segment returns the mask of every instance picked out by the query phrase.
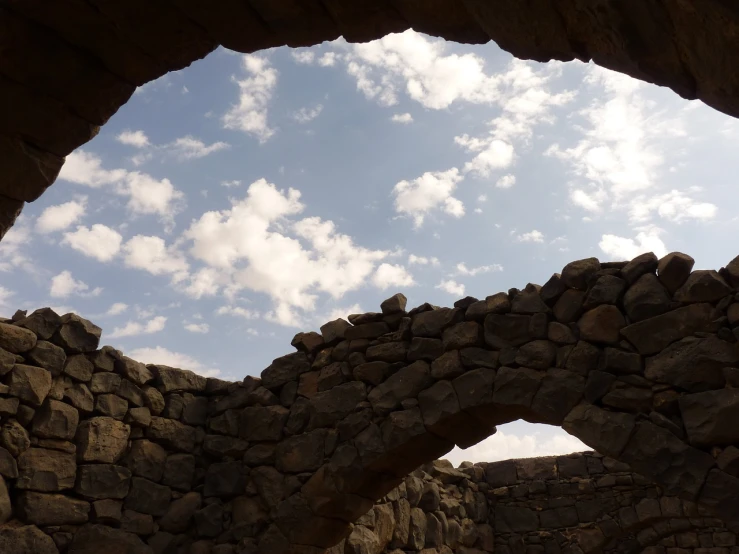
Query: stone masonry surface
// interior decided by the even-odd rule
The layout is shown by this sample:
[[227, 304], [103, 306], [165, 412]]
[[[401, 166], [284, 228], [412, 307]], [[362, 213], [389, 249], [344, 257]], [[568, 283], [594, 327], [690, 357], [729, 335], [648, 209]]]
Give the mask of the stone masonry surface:
[[409, 29], [463, 43], [485, 43], [492, 41], [518, 58], [535, 60], [588, 61], [666, 87], [687, 99], [697, 99], [732, 116], [739, 115], [739, 72], [734, 70], [739, 54], [739, 8], [733, 0], [629, 0], [609, 1], [577, 0], [535, 1], [441, 0], [134, 0], [115, 2], [106, 0], [0, 0], [0, 106], [13, 106], [0, 117], [0, 167], [4, 168], [0, 188], [0, 238], [12, 225], [25, 203], [36, 200], [55, 180], [67, 154], [92, 139], [112, 115], [129, 99], [136, 87], [206, 56], [220, 45], [239, 52], [251, 52], [278, 46], [307, 46], [343, 37], [350, 42], [364, 42]]
[[[402, 293], [385, 300], [379, 313], [356, 314], [324, 324], [318, 332], [297, 333], [291, 344], [297, 351], [278, 358], [259, 377], [231, 383], [164, 366], [140, 364], [110, 347], [98, 348], [102, 329], [74, 314], [57, 315], [48, 307], [0, 321], [0, 554], [236, 554], [322, 554], [379, 554], [384, 551], [474, 554], [567, 554], [648, 551], [652, 554], [733, 554], [739, 522], [739, 256], [718, 271], [693, 270], [693, 258], [673, 252], [660, 260], [648, 253], [629, 262], [601, 263], [594, 258], [572, 262], [542, 286], [531, 284], [479, 300], [467, 297], [448, 309], [424, 304], [408, 311]], [[495, 426], [518, 419], [561, 426], [599, 453], [452, 467], [437, 460], [456, 445], [466, 448], [495, 433]]]

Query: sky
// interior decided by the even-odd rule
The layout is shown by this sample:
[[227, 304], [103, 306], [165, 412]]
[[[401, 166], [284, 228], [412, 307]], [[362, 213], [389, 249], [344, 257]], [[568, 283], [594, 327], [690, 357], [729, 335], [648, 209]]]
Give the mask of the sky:
[[[734, 153], [739, 127], [735, 119], [664, 89], [582, 62], [544, 64], [517, 60], [494, 45], [459, 45], [410, 31], [355, 46], [342, 40], [302, 49], [277, 48], [247, 56], [221, 49], [193, 65], [142, 86], [92, 141], [70, 155], [56, 183], [25, 211], [0, 244], [0, 300], [4, 314], [50, 306], [61, 313], [74, 311], [104, 328], [102, 341], [143, 362], [167, 364], [230, 380], [259, 374], [274, 358], [289, 353], [292, 336], [353, 312], [378, 311], [381, 301], [400, 291], [408, 297], [408, 309], [427, 301], [444, 307], [467, 295], [480, 298], [531, 282], [541, 284], [571, 260], [594, 256], [604, 261], [626, 260], [644, 252], [684, 251], [696, 258], [696, 268], [720, 268], [737, 254], [730, 239], [739, 229], [739, 198], [732, 190], [739, 163]], [[515, 422], [474, 448], [448, 456], [456, 462], [566, 453], [586, 448], [559, 428]]]

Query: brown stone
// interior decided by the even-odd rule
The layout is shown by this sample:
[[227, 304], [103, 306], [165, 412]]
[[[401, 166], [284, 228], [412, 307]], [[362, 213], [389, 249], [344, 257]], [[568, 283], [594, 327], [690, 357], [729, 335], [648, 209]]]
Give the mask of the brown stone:
[[670, 294], [674, 294], [685, 282], [688, 278], [691, 272], [695, 262], [693, 258], [686, 254], [678, 252], [674, 252], [668, 254], [658, 261], [658, 276], [661, 283], [666, 287]]
[[123, 420], [128, 410], [128, 401], [114, 394], [101, 394], [96, 397], [94, 410], [98, 414], [111, 417], [118, 420]]
[[165, 447], [184, 452], [190, 452], [195, 448], [196, 432], [195, 428], [181, 423], [177, 421], [160, 417], [152, 417], [150, 425], [146, 431], [146, 437], [160, 443]]
[[578, 324], [581, 339], [587, 341], [596, 343], [617, 344], [620, 339], [620, 330], [626, 325], [626, 321], [616, 306], [610, 305], [601, 305], [587, 312], [579, 319]]
[[464, 317], [464, 310], [457, 308], [441, 308], [433, 310], [427, 311], [417, 314], [413, 319], [411, 327], [411, 331], [413, 335], [419, 337], [440, 338], [443, 330], [461, 321]]
[[281, 406], [269, 406], [267, 407], [248, 407], [244, 409], [241, 415], [239, 436], [244, 439], [251, 441], [279, 441], [282, 437], [283, 429], [289, 415], [289, 410]]
[[36, 334], [41, 341], [48, 341], [61, 325], [62, 321], [60, 316], [50, 308], [39, 308], [29, 315], [17, 321], [16, 325], [29, 330]]
[[94, 417], [79, 423], [76, 441], [78, 446], [77, 455], [78, 460], [84, 462], [97, 462], [113, 464], [121, 458], [126, 451], [130, 430], [128, 425], [109, 417]]
[[671, 345], [655, 356], [646, 359], [645, 377], [661, 383], [666, 383], [693, 392], [697, 392], [722, 387], [725, 382], [722, 368], [739, 364], [739, 350], [736, 343], [728, 343], [712, 336], [707, 338], [687, 338]]
[[18, 489], [31, 490], [42, 492], [55, 492], [72, 488], [74, 484], [76, 475], [75, 455], [58, 451], [41, 448], [28, 448], [18, 458], [18, 465], [19, 477], [15, 485]]
[[52, 380], [50, 372], [44, 369], [20, 364], [16, 364], [10, 374], [10, 378], [9, 383], [10, 387], [9, 394], [18, 397], [23, 401], [35, 406], [41, 406], [51, 389]]
[[393, 374], [383, 383], [372, 390], [367, 397], [373, 408], [376, 412], [385, 414], [399, 407], [401, 401], [410, 398], [416, 398], [418, 394], [432, 383], [429, 365], [422, 361], [417, 361]]
[[596, 258], [589, 258], [571, 262], [564, 267], [561, 273], [561, 279], [566, 287], [583, 291], [587, 289], [589, 279], [600, 270], [600, 261]]
[[326, 431], [322, 429], [317, 429], [312, 431], [284, 439], [275, 447], [275, 466], [278, 471], [285, 473], [299, 473], [316, 471], [323, 463], [324, 459]]
[[167, 458], [167, 454], [163, 447], [155, 443], [148, 440], [143, 439], [133, 441], [129, 452], [123, 462], [133, 474], [156, 482], [160, 481], [163, 475], [165, 462]]
[[79, 525], [87, 522], [89, 517], [90, 503], [81, 500], [58, 494], [48, 494], [29, 491], [24, 491], [18, 497], [18, 511], [25, 522], [36, 525], [45, 526], [70, 525]]
[[81, 354], [68, 356], [64, 368], [64, 373], [79, 381], [85, 382], [89, 382], [93, 374], [94, 366], [85, 355]]
[[86, 498], [95, 500], [104, 499], [124, 499], [128, 493], [130, 481], [132, 474], [130, 470], [121, 466], [105, 464], [78, 465], [77, 479], [74, 490], [78, 494]]
[[115, 545], [115, 554], [154, 554], [153, 550], [139, 539], [136, 535], [122, 530], [95, 524], [87, 524], [78, 529], [70, 546], [69, 554], [99, 554], [103, 552], [111, 552], [111, 545]]
[[409, 345], [407, 342], [390, 342], [388, 343], [382, 343], [368, 347], [365, 354], [368, 361], [382, 361], [390, 363], [398, 362], [402, 362], [406, 360], [407, 353]]
[[54, 400], [47, 400], [42, 407], [37, 412], [33, 424], [33, 434], [42, 438], [53, 438], [65, 440], [70, 440], [74, 438], [79, 421], [79, 415], [76, 409], [61, 402]]
[[442, 340], [436, 338], [414, 337], [411, 341], [408, 349], [407, 356], [408, 361], [424, 360], [430, 362], [443, 354], [444, 350]]
[[462, 364], [460, 353], [458, 350], [453, 350], [446, 352], [431, 362], [431, 376], [435, 379], [452, 379], [462, 374], [465, 368]]
[[717, 301], [731, 293], [731, 290], [721, 276], [715, 270], [696, 270], [691, 273], [687, 280], [674, 294], [675, 300], [687, 303], [714, 302]]
[[61, 326], [52, 338], [52, 342], [64, 348], [67, 353], [83, 353], [92, 352], [97, 349], [102, 331], [101, 329], [89, 321], [74, 314], [66, 314], [61, 317]]
[[624, 296], [623, 302], [626, 313], [631, 322], [641, 321], [649, 318], [654, 317], [669, 311], [671, 302], [671, 297], [654, 274], [648, 273], [643, 275], [635, 282], [631, 285]]
[[679, 406], [685, 426], [690, 444], [699, 447], [707, 447], [728, 445], [739, 441], [739, 429], [734, 423], [739, 413], [739, 389], [722, 389], [683, 395], [679, 400]]
[[535, 369], [547, 369], [553, 365], [556, 357], [556, 348], [554, 344], [545, 340], [536, 340], [525, 344], [520, 347], [516, 354], [515, 360], [518, 365]]
[[62, 348], [44, 340], [39, 340], [34, 348], [24, 356], [33, 365], [41, 367], [48, 370], [53, 376], [57, 376], [62, 373], [66, 359], [66, 354]]
[[0, 528], [0, 552], [4, 552], [16, 554], [58, 554], [59, 552], [54, 542], [51, 537], [43, 532], [34, 525], [27, 525], [14, 527], [8, 526], [4, 526]]
[[340, 318], [327, 323], [320, 327], [320, 330], [326, 345], [333, 345], [337, 344], [344, 339], [346, 330], [351, 327], [351, 324], [345, 320]]
[[383, 314], [391, 314], [405, 311], [407, 303], [407, 298], [401, 293], [397, 293], [389, 298], [385, 300], [381, 303], [381, 310]]
[[299, 375], [310, 370], [310, 363], [305, 353], [299, 352], [295, 352], [275, 359], [271, 365], [263, 371], [261, 377], [263, 386], [270, 390], [278, 389], [280, 387], [290, 381], [297, 381]]
[[442, 334], [442, 342], [444, 351], [457, 350], [469, 347], [478, 347], [483, 345], [483, 329], [479, 324], [473, 321], [464, 321], [456, 324], [444, 330]]
[[569, 323], [574, 322], [581, 316], [586, 295], [583, 291], [572, 289], [568, 289], [558, 299], [553, 308], [553, 314], [557, 321], [561, 323]]
[[170, 504], [171, 492], [170, 488], [139, 477], [134, 476], [131, 480], [131, 488], [125, 500], [124, 505], [126, 509], [130, 509], [145, 514], [156, 516], [164, 516]]
[[621, 274], [629, 285], [633, 284], [645, 274], [654, 274], [658, 267], [659, 260], [654, 253], [648, 252], [638, 256], [621, 268]]
[[15, 354], [20, 354], [32, 350], [37, 344], [37, 337], [32, 331], [23, 328], [19, 326], [0, 322], [0, 348]]
[[565, 418], [562, 424], [563, 429], [600, 453], [618, 458], [632, 434], [636, 421], [634, 415], [612, 412], [587, 404], [579, 404]]
[[311, 398], [308, 409], [309, 417], [308, 430], [323, 427], [331, 427], [355, 410], [356, 406], [367, 399], [366, 386], [362, 383], [354, 381], [337, 386], [330, 390], [318, 393]]
[[182, 533], [186, 532], [191, 524], [195, 512], [200, 509], [202, 501], [201, 494], [194, 492], [190, 492], [171, 503], [165, 515], [158, 522], [160, 529], [167, 532], [174, 533]]
[[71, 386], [66, 388], [64, 392], [64, 399], [68, 401], [76, 408], [81, 411], [87, 413], [91, 412], [94, 407], [94, 398], [87, 386], [83, 383], [75, 383]]

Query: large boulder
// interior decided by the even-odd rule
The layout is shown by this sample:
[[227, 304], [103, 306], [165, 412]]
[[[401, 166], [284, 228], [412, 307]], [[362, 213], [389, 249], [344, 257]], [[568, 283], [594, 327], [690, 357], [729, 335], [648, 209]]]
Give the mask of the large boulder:
[[16, 364], [11, 372], [9, 383], [10, 388], [9, 393], [11, 396], [15, 396], [28, 403], [34, 406], [41, 406], [49, 393], [52, 385], [52, 378], [51, 374], [48, 370], [36, 367], [20, 364]]
[[176, 391], [198, 392], [202, 392], [206, 390], [207, 379], [191, 371], [178, 369], [162, 365], [154, 365], [149, 367], [151, 367], [164, 394]]
[[15, 322], [17, 326], [22, 327], [31, 331], [38, 336], [40, 340], [46, 341], [50, 339], [62, 324], [62, 320], [60, 316], [49, 307], [37, 309], [29, 315]]
[[49, 494], [30, 491], [24, 491], [19, 496], [17, 506], [19, 514], [24, 522], [42, 526], [75, 525], [86, 523], [89, 518], [90, 506], [88, 502], [59, 494]]
[[79, 424], [76, 441], [77, 445], [77, 459], [82, 462], [97, 462], [113, 464], [121, 458], [126, 450], [130, 433], [130, 426], [110, 417], [99, 416], [84, 421]]
[[47, 400], [39, 411], [38, 409], [33, 422], [33, 434], [39, 437], [44, 438], [68, 440], [72, 440], [76, 433], [79, 421], [79, 413], [75, 408], [57, 400]]
[[66, 354], [62, 348], [47, 341], [39, 340], [34, 348], [24, 356], [32, 365], [41, 367], [48, 370], [53, 376], [57, 376], [62, 373], [66, 359]]
[[0, 348], [12, 353], [19, 354], [30, 351], [36, 346], [38, 339], [35, 333], [27, 329], [7, 323], [0, 323]]
[[263, 386], [270, 390], [278, 389], [285, 384], [291, 381], [297, 381], [300, 374], [310, 371], [310, 362], [304, 352], [296, 352], [281, 357], [274, 360], [271, 365], [264, 370], [261, 375]]
[[[0, 528], [0, 552], [16, 554], [59, 554], [59, 551], [51, 537], [39, 529], [34, 525], [28, 525], [19, 527], [4, 527]], [[104, 549], [105, 552], [112, 554], [110, 549]], [[97, 554], [90, 551], [84, 554]], [[132, 552], [125, 554], [134, 554], [133, 550]]]
[[52, 342], [64, 348], [67, 353], [83, 353], [92, 352], [97, 349], [102, 332], [102, 329], [91, 322], [75, 314], [68, 313], [61, 317], [61, 326], [52, 338]]
[[128, 493], [132, 474], [130, 470], [121, 466], [105, 464], [78, 465], [78, 473], [74, 491], [82, 497], [95, 500], [102, 499], [124, 499]]
[[75, 454], [43, 448], [28, 448], [18, 458], [18, 465], [19, 477], [15, 484], [16, 488], [26, 490], [33, 490], [41, 492], [55, 492], [70, 489], [74, 486], [76, 475]]
[[722, 389], [683, 395], [678, 401], [683, 420], [690, 444], [699, 447], [723, 446], [739, 442], [739, 426], [735, 424], [739, 418], [739, 389]]
[[196, 438], [196, 428], [181, 423], [175, 420], [159, 417], [152, 417], [150, 425], [146, 431], [147, 437], [160, 443], [165, 447], [184, 452], [190, 452], [195, 448]]
[[368, 396], [369, 401], [376, 412], [386, 414], [400, 406], [401, 401], [412, 398], [416, 398], [420, 392], [432, 384], [433, 380], [430, 375], [430, 367], [425, 361], [416, 361], [393, 374], [384, 382], [373, 389]]
[[154, 550], [143, 542], [134, 534], [102, 525], [93, 525], [87, 524], [78, 529], [68, 550], [68, 554], [154, 554]]

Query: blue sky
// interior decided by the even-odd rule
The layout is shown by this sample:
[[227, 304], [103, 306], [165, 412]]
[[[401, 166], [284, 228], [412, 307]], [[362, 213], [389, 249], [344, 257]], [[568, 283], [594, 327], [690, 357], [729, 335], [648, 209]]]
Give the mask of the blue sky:
[[[1, 298], [5, 312], [49, 306], [87, 316], [104, 329], [103, 341], [142, 361], [166, 363], [233, 380], [257, 374], [275, 358], [289, 352], [292, 335], [348, 313], [378, 310], [381, 300], [401, 290], [412, 307], [426, 301], [445, 306], [468, 294], [479, 298], [531, 282], [542, 283], [571, 260], [595, 255], [604, 261], [626, 259], [650, 250], [660, 256], [677, 249], [693, 255], [699, 268], [719, 268], [737, 255], [728, 239], [737, 232], [737, 195], [731, 193], [739, 163], [732, 154], [739, 130], [736, 120], [662, 89], [582, 62], [541, 64], [516, 60], [493, 44], [468, 47], [408, 32], [363, 45], [335, 42], [300, 50], [280, 48], [245, 56], [221, 49], [188, 68], [141, 87], [91, 142], [69, 156], [58, 182], [30, 206], [0, 244]], [[578, 443], [559, 430], [516, 423], [460, 458], [494, 459], [579, 449]]]

